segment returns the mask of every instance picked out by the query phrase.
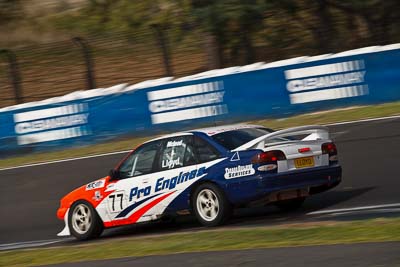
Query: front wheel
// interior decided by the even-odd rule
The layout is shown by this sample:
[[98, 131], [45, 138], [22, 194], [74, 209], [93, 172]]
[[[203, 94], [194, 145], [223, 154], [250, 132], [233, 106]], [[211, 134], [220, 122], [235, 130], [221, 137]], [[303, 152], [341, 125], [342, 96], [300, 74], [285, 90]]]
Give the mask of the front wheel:
[[192, 200], [193, 210], [197, 219], [202, 225], [211, 227], [219, 225], [223, 223], [230, 217], [231, 213], [231, 206], [225, 197], [223, 193], [215, 184], [209, 183], [199, 185], [194, 192]]
[[71, 207], [69, 213], [68, 220], [68, 224], [72, 235], [79, 240], [86, 240], [94, 238], [100, 236], [103, 230], [103, 224], [99, 216], [93, 207], [87, 202], [82, 200], [74, 203]]

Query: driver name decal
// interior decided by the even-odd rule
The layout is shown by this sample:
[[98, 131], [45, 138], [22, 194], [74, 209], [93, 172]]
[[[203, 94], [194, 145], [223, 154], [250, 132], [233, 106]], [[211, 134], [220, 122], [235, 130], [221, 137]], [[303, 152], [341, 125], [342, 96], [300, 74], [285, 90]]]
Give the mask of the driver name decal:
[[178, 158], [174, 159], [167, 159], [162, 161], [162, 168], [166, 168], [171, 169], [175, 167], [176, 166], [181, 166], [182, 164], [179, 156]]

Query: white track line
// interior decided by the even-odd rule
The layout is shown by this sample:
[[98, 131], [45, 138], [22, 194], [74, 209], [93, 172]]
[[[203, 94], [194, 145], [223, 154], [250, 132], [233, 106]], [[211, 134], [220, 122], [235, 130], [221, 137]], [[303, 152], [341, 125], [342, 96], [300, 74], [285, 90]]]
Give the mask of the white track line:
[[400, 207], [400, 203], [395, 203], [391, 204], [387, 204], [377, 205], [365, 206], [349, 208], [338, 209], [324, 210], [311, 212], [306, 214], [307, 215], [318, 215], [335, 213], [348, 212], [356, 211], [360, 211], [367, 210], [384, 208], [395, 207]]
[[[102, 157], [111, 155], [127, 153], [128, 152], [132, 150], [128, 150], [126, 151], [121, 151], [106, 153], [88, 156], [59, 160], [30, 164], [18, 166], [4, 168], [0, 168], [0, 171], [10, 170], [14, 169], [30, 167], [44, 165], [72, 161], [91, 158]], [[326, 126], [331, 126], [340, 125], [351, 124], [367, 122], [384, 120], [391, 119], [395, 119], [400, 118], [400, 115], [394, 115], [396, 116], [392, 116], [384, 117], [367, 119], [351, 121], [335, 123], [327, 124], [324, 125]]]
[[382, 117], [376, 118], [364, 119], [351, 121], [341, 122], [335, 123], [325, 124], [325, 126], [331, 126], [340, 125], [351, 124], [367, 122], [377, 121], [391, 119], [395, 119], [400, 118], [400, 115], [396, 115], [392, 116]]
[[73, 161], [84, 159], [86, 159], [100, 157], [112, 155], [127, 153], [131, 151], [132, 150], [128, 150], [124, 151], [121, 151], [106, 153], [94, 155], [86, 156], [79, 157], [66, 159], [50, 161], [48, 162], [43, 162], [30, 164], [12, 167], [2, 168], [1, 167], [0, 171], [10, 170], [14, 169], [23, 168], [29, 167], [36, 166], [51, 164], [64, 162]]
[[329, 215], [333, 217], [338, 216], [347, 215], [357, 213], [357, 214], [364, 213], [371, 213], [372, 210], [373, 214], [386, 213], [400, 213], [400, 208], [398, 207], [394, 207], [396, 208], [391, 208], [373, 209], [362, 210], [354, 211], [338, 212], [327, 214], [323, 214], [325, 215]]
[[64, 242], [68, 240], [72, 240], [71, 238], [67, 238], [66, 240], [65, 238], [63, 239], [41, 240], [35, 241], [18, 242], [14, 243], [4, 244], [0, 244], [0, 251], [16, 249], [31, 248], [35, 247], [48, 245], [57, 243]]
[[[308, 215], [318, 215], [329, 214], [340, 215], [345, 214], [349, 212], [360, 211], [371, 210], [378, 209], [377, 212], [399, 212], [400, 210], [400, 203], [394, 203], [390, 204], [375, 205], [356, 207], [350, 208], [336, 209], [316, 211], [305, 214]], [[10, 250], [15, 249], [19, 249], [30, 248], [48, 245], [67, 241], [75, 239], [71, 238], [56, 239], [21, 242], [5, 244], [0, 244], [0, 251]], [[399, 207], [398, 209], [395, 208]], [[157, 235], [159, 234], [154, 234]]]

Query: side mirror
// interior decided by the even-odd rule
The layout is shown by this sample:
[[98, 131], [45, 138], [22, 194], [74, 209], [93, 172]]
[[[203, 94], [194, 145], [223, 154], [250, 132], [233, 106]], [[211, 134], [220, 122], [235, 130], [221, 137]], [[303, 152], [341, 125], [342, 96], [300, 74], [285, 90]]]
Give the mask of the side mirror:
[[112, 169], [109, 171], [110, 181], [117, 180], [120, 178], [120, 174], [118, 170]]

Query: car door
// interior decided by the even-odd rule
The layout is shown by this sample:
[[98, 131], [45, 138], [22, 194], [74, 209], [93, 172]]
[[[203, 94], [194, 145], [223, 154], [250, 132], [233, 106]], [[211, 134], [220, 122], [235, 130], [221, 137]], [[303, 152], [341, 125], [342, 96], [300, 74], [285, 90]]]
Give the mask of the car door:
[[160, 152], [160, 156], [158, 159], [158, 177], [154, 184], [155, 188], [154, 189], [156, 193], [168, 196], [158, 205], [154, 207], [153, 214], [157, 215], [161, 215], [173, 200], [177, 197], [187, 188], [204, 174], [204, 170], [199, 170], [197, 167], [197, 160], [193, 143], [193, 134], [184, 134], [186, 135], [177, 136], [165, 139], [161, 146]]
[[118, 169], [119, 179], [114, 183], [110, 184], [108, 189], [114, 191], [107, 198], [107, 211], [111, 221], [115, 221], [116, 225], [136, 222], [138, 218], [132, 219], [131, 216], [138, 204], [153, 193], [151, 183], [155, 180], [156, 164], [161, 143], [161, 141], [155, 141], [143, 144], [127, 157], [121, 164]]
[[[156, 191], [166, 192], [171, 195], [162, 202], [157, 208], [156, 214], [162, 214], [168, 208], [169, 212], [183, 211], [189, 209], [188, 195], [182, 195], [186, 189], [190, 188], [197, 181], [207, 175], [207, 169], [211, 166], [222, 160], [219, 154], [212, 146], [202, 139], [194, 135], [188, 135], [170, 138], [163, 144], [160, 152], [159, 165], [161, 171], [158, 173], [160, 178], [156, 182]], [[175, 199], [176, 201], [172, 203]]]

